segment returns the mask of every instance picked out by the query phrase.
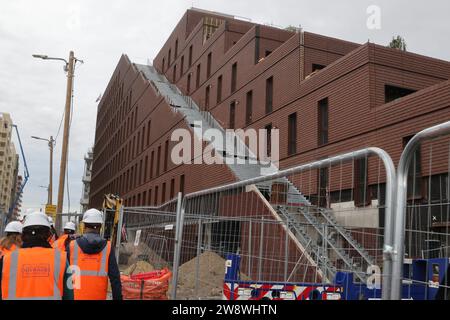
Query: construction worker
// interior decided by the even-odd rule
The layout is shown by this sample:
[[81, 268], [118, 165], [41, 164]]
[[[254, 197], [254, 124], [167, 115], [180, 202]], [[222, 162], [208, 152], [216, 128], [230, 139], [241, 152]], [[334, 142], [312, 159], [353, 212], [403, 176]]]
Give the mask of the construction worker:
[[76, 228], [75, 223], [69, 221], [65, 224], [64, 229], [64, 234], [57, 239], [53, 244], [52, 247], [60, 249], [62, 251], [66, 251], [66, 247], [69, 242], [75, 234], [75, 232]]
[[0, 285], [1, 299], [8, 300], [73, 300], [73, 295], [71, 274], [68, 270], [68, 264], [67, 255], [59, 250], [51, 248], [48, 241], [51, 236], [50, 225], [46, 215], [40, 212], [35, 212], [28, 215], [24, 224], [22, 234], [23, 243], [22, 247], [4, 255], [0, 262]]
[[17, 248], [20, 248], [22, 244], [21, 233], [22, 235], [23, 224], [18, 221], [13, 221], [8, 223], [5, 229], [6, 236], [0, 239], [0, 257], [9, 252], [13, 251]]
[[54, 226], [53, 218], [51, 216], [47, 216], [49, 221], [51, 230], [52, 236], [49, 241], [52, 246], [59, 237], [57, 232]]
[[89, 209], [83, 214], [84, 234], [80, 238], [70, 242], [69, 249], [70, 264], [79, 268], [80, 272], [78, 280], [74, 281], [79, 283], [79, 286], [75, 285], [74, 290], [74, 294], [75, 300], [106, 300], [107, 296], [108, 282], [108, 277], [111, 284], [113, 300], [122, 300], [122, 293], [119, 268], [115, 256], [113, 248], [111, 248], [111, 242], [104, 239], [100, 236], [100, 232], [103, 222], [103, 215], [98, 209]]

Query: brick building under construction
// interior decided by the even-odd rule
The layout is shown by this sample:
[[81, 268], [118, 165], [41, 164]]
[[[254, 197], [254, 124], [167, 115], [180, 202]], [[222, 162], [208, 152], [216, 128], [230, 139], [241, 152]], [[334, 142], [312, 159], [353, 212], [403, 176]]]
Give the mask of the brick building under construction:
[[[357, 44], [300, 30], [290, 31], [240, 20], [228, 15], [193, 9], [187, 11], [153, 61], [153, 66], [134, 64], [124, 54], [120, 59], [98, 107], [90, 201], [90, 205], [100, 207], [105, 193], [115, 193], [124, 198], [126, 206], [156, 206], [173, 199], [178, 192], [188, 193], [248, 178], [256, 175], [235, 170], [226, 164], [173, 165], [170, 156], [173, 144], [170, 133], [179, 128], [193, 130], [186, 118], [210, 114], [222, 127], [227, 129], [250, 128], [269, 130], [277, 127], [280, 131], [280, 169], [366, 147], [378, 147], [387, 151], [396, 164], [406, 143], [416, 133], [423, 129], [450, 119], [450, 62], [444, 61], [370, 43]], [[368, 205], [379, 196], [379, 163], [369, 159], [368, 163], [357, 163], [356, 174], [346, 174], [341, 181], [323, 168], [309, 182], [309, 198], [319, 206], [330, 206], [338, 191], [340, 200], [356, 207]], [[425, 169], [430, 161], [429, 145], [425, 144], [416, 154], [414, 169], [415, 190], [409, 195], [417, 201], [427, 203], [431, 200], [443, 203], [448, 200], [448, 146], [433, 151], [433, 169]], [[195, 103], [201, 112], [187, 115], [174, 103], [167, 101], [155, 85], [155, 79], [171, 82], [174, 96]], [[359, 228], [383, 228], [382, 210], [372, 210], [367, 218], [358, 220]], [[430, 227], [448, 227], [448, 217], [440, 209]], [[324, 201], [322, 186], [329, 185], [331, 179], [328, 201]], [[437, 143], [445, 146], [448, 140], [440, 139]], [[430, 182], [441, 187], [431, 189]]]

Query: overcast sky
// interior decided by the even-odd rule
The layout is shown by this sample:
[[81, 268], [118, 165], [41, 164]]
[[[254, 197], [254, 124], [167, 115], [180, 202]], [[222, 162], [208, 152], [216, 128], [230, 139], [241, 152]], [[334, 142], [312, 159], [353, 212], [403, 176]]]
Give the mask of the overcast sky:
[[[52, 0], [0, 0], [0, 112], [9, 112], [20, 131], [30, 173], [30, 179], [24, 193], [24, 208], [40, 207], [47, 202], [46, 189], [39, 187], [48, 185], [48, 149], [45, 143], [30, 139], [31, 134], [43, 137], [56, 136], [64, 108], [66, 79], [61, 62], [32, 59], [31, 54], [38, 53], [67, 58], [70, 50], [74, 50], [76, 57], [85, 61], [85, 65], [77, 65], [74, 92], [74, 110], [70, 140], [69, 173], [70, 211], [78, 211], [82, 188], [81, 179], [84, 165], [83, 156], [93, 143], [97, 109], [96, 98], [103, 92], [122, 53], [126, 53], [133, 62], [143, 63], [152, 60], [186, 10], [192, 6], [247, 18], [258, 23], [269, 23], [280, 27], [301, 25], [307, 31], [313, 32], [361, 43], [369, 41], [387, 45], [393, 35], [399, 34], [405, 37], [410, 51], [450, 61], [450, 29], [448, 15], [450, 11], [450, 2], [445, 0], [420, 1], [392, 0], [381, 1], [349, 0], [336, 1], [268, 0], [245, 1], [241, 0], [218, 1], [214, 0], [127, 0]], [[367, 8], [371, 5], [377, 5], [381, 10], [381, 29], [370, 30], [367, 26]], [[61, 133], [55, 150], [54, 193], [53, 198], [56, 203], [59, 172]], [[64, 204], [67, 211], [67, 194]]]

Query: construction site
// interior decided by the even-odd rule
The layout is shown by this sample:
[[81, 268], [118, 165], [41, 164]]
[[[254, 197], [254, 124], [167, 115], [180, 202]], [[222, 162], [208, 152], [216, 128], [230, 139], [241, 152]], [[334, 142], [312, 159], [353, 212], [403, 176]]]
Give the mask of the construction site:
[[[403, 298], [428, 299], [435, 296], [448, 266], [449, 222], [448, 189], [449, 141], [444, 130], [418, 143], [418, 132], [443, 123], [450, 115], [450, 62], [427, 57], [371, 43], [358, 44], [311, 33], [299, 28], [282, 29], [241, 20], [229, 15], [192, 8], [185, 13], [151, 65], [135, 64], [123, 54], [99, 105], [89, 204], [99, 207], [105, 194], [116, 194], [123, 198], [122, 227], [127, 241], [119, 246], [119, 261], [126, 273], [134, 269], [145, 272], [167, 268], [173, 275], [168, 297], [180, 299], [270, 299], [289, 296], [294, 299], [310, 299], [312, 294], [324, 298], [344, 298], [343, 279], [354, 286], [346, 299], [397, 299], [406, 292], [401, 283], [407, 277], [411, 291], [420, 294]], [[178, 140], [173, 133], [183, 129], [191, 133], [189, 141], [208, 147], [201, 158], [220, 158], [222, 162], [203, 163], [189, 152], [182, 156], [190, 162], [173, 163]], [[263, 130], [266, 140], [250, 145], [248, 136], [235, 133], [239, 130]], [[405, 181], [398, 185], [403, 154], [409, 161]], [[399, 195], [404, 199], [403, 208], [398, 207]], [[205, 134], [209, 129], [215, 132], [214, 138]], [[271, 160], [264, 163], [261, 152]], [[404, 255], [405, 261], [399, 262], [398, 255]]]
[[[49, 150], [49, 167], [40, 172], [44, 157], [32, 147], [26, 158], [19, 132], [8, 113], [0, 113], [0, 233], [5, 233], [0, 245], [0, 300], [194, 300], [259, 301], [278, 300], [450, 300], [450, 61], [410, 51], [403, 36], [393, 37], [391, 43], [356, 42], [316, 33], [299, 23], [282, 27], [222, 12], [191, 7], [176, 21], [171, 15], [156, 18], [159, 8], [152, 8], [158, 28], [171, 30], [162, 43], [154, 27], [129, 25], [123, 33], [109, 28], [100, 15], [82, 27], [70, 19], [64, 26], [74, 38], [80, 32], [88, 38], [92, 25], [101, 25], [109, 36], [98, 48], [103, 63], [86, 63], [71, 50], [68, 59], [33, 53], [32, 58], [64, 62], [66, 107], [59, 121], [44, 107], [49, 122], [60, 121], [57, 133], [48, 139], [29, 134], [28, 130], [48, 129], [24, 122], [24, 132]], [[95, 135], [79, 157], [79, 144], [85, 144], [92, 103], [81, 112], [74, 106], [79, 98], [74, 76], [87, 75], [104, 86], [95, 103]], [[29, 178], [27, 160], [39, 174], [30, 187], [46, 189], [47, 202], [20, 215], [25, 186]], [[80, 213], [71, 209], [69, 168], [80, 175]], [[123, 46], [121, 40], [147, 45], [138, 35], [161, 45], [144, 58]], [[53, 205], [53, 152], [61, 157], [57, 201]], [[106, 60], [107, 42], [123, 49], [114, 61], [115, 68]], [[117, 2], [113, 6], [118, 13], [113, 24], [126, 25], [123, 7]], [[93, 68], [111, 67], [106, 77], [95, 73]], [[86, 42], [86, 48], [93, 48], [99, 37]], [[32, 80], [47, 72], [44, 65]], [[18, 154], [11, 137], [13, 133], [20, 149]], [[70, 131], [78, 125], [80, 129], [71, 136]], [[39, 86], [39, 94], [48, 92]], [[143, 21], [153, 23], [146, 15]]]

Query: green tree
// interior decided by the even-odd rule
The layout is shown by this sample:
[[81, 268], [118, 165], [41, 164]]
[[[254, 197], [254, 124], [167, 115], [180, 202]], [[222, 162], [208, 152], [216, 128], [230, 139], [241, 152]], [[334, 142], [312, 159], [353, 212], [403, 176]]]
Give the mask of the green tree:
[[298, 28], [294, 26], [290, 25], [284, 29], [291, 32], [297, 32], [298, 30]]
[[407, 51], [407, 45], [405, 39], [399, 35], [397, 37], [393, 37], [392, 41], [390, 42], [388, 47], [401, 50], [403, 51]]

